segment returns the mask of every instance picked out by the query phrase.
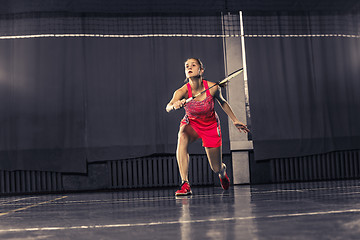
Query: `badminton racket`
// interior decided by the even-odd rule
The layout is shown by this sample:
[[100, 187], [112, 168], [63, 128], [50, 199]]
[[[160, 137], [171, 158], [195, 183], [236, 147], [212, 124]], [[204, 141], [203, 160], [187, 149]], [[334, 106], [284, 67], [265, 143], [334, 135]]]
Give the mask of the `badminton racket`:
[[216, 86], [222, 85], [225, 84], [230, 81], [230, 79], [234, 78], [235, 77], [240, 74], [243, 70], [243, 68], [240, 69], [235, 71], [229, 75], [229, 76], [222, 80], [218, 82], [212, 86], [193, 96], [187, 99], [186, 100], [185, 104], [191, 101], [197, 97], [198, 97], [205, 92], [210, 89]]

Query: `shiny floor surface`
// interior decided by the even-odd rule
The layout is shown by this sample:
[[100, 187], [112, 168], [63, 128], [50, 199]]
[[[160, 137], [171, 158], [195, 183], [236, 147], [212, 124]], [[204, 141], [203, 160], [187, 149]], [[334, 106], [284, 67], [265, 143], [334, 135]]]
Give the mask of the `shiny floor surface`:
[[163, 189], [157, 190], [102, 192], [98, 193], [79, 193], [46, 195], [4, 196], [0, 197], [0, 239], [154, 239], [257, 239], [360, 239], [360, 181], [352, 180], [350, 181], [337, 181], [285, 184], [258, 185], [254, 186], [242, 185], [232, 187], [229, 191], [224, 191], [219, 187], [193, 188], [193, 195], [189, 197], [181, 197], [177, 198], [173, 196], [175, 189]]

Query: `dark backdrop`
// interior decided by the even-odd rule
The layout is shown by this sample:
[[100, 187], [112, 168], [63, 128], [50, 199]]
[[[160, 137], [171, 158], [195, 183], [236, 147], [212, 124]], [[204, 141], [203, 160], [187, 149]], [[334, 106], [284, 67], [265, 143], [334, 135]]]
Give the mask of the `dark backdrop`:
[[[183, 64], [187, 57], [192, 56], [200, 57], [207, 67], [206, 72], [209, 80], [218, 81], [224, 74], [222, 40], [214, 38], [56, 38], [39, 38], [35, 39], [0, 40], [0, 74], [0, 117], [1, 125], [0, 140], [1, 158], [0, 169], [14, 170], [19, 169], [46, 170], [66, 172], [86, 172], [86, 162], [100, 161], [144, 156], [156, 153], [174, 153], [179, 122], [184, 113], [183, 111], [166, 113], [165, 106], [171, 98], [174, 91], [183, 84], [184, 76]], [[226, 119], [223, 117], [224, 140], [228, 142]], [[192, 153], [204, 153], [199, 143], [192, 149]]]
[[[31, 1], [18, 0], [3, 2], [0, 8], [0, 82], [1, 86], [0, 121], [2, 125], [0, 132], [0, 169], [13, 170], [20, 169], [71, 172], [86, 172], [86, 162], [100, 161], [164, 153], [174, 153], [178, 123], [184, 112], [165, 113], [164, 108], [174, 90], [184, 84], [183, 61], [190, 56], [200, 57], [207, 67], [206, 74], [208, 80], [217, 81], [224, 76], [222, 40], [222, 24], [220, 12], [246, 10], [244, 19], [252, 124], [256, 158], [263, 159], [308, 154], [345, 149], [359, 148], [359, 93], [359, 3], [355, 1], [269, 1], [243, 2], [242, 8], [233, 1], [213, 1], [199, 2], [191, 9], [185, 3], [177, 4], [171, 1], [164, 5], [159, 1], [147, 2], [136, 1], [125, 5], [117, 1], [63, 1]], [[225, 144], [228, 144], [226, 118], [221, 115]], [[202, 151], [199, 143], [190, 150], [194, 153]], [[74, 34], [64, 38], [60, 34]]]
[[134, 0], [130, 1], [118, 0], [107, 0], [106, 2], [102, 0], [54, 0], [49, 2], [48, 0], [2, 0], [2, 4], [0, 4], [0, 13], [44, 12], [81, 12], [92, 13], [96, 12], [117, 13], [146, 13], [144, 14], [153, 13], [190, 13], [198, 15], [203, 13], [210, 14], [232, 11], [232, 12], [245, 11], [284, 11], [339, 10], [359, 10], [360, 4], [358, 0], [255, 0], [200, 0], [192, 1], [188, 0], [184, 1], [172, 0]]
[[270, 14], [249, 14], [244, 17], [248, 71], [251, 115], [256, 160], [276, 158], [303, 156], [334, 151], [354, 149], [360, 149], [360, 37], [360, 15], [355, 12], [342, 13], [338, 12], [326, 13], [311, 12], [305, 13], [293, 13], [278, 12]]

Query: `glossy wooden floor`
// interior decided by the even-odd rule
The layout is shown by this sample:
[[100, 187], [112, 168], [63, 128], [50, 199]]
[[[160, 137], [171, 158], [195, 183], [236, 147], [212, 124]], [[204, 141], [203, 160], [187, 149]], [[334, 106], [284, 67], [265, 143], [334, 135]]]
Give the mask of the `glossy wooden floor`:
[[254, 239], [360, 239], [360, 184], [358, 180], [344, 181], [318, 182], [290, 184], [278, 184], [251, 186], [234, 186], [228, 191], [224, 191], [219, 187], [193, 188], [194, 196], [177, 198], [173, 196], [175, 189], [89, 193], [79, 193], [47, 195], [4, 196], [0, 197], [0, 239], [149, 239]]

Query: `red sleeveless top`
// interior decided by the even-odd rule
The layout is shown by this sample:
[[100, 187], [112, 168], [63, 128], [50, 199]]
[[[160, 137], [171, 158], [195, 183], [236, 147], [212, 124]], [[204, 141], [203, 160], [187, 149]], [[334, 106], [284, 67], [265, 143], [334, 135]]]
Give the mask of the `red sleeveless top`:
[[[203, 83], [206, 90], [207, 89], [206, 93], [206, 97], [204, 100], [200, 101], [192, 100], [185, 105], [185, 112], [186, 114], [184, 118], [187, 124], [194, 122], [195, 122], [202, 125], [210, 125], [214, 123], [214, 122], [218, 123], [219, 126], [219, 122], [218, 117], [214, 109], [214, 99], [210, 92], [208, 88], [208, 82], [204, 80], [203, 79]], [[192, 97], [192, 92], [190, 83], [187, 83], [188, 93], [188, 98]]]

